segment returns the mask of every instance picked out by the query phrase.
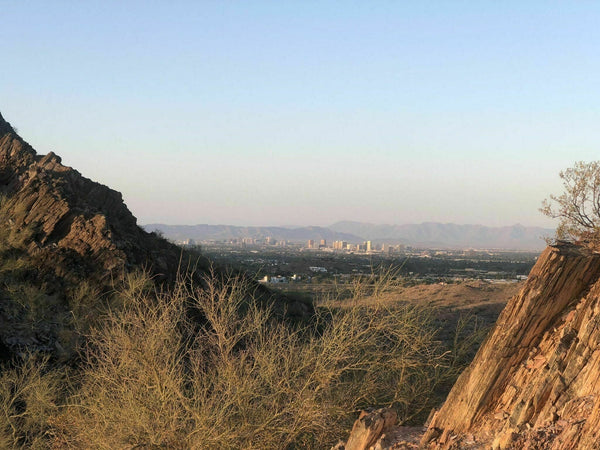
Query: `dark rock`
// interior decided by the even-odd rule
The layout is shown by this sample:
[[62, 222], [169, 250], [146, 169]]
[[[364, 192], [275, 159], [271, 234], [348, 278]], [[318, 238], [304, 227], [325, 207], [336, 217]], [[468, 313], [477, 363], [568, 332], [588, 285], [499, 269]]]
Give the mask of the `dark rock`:
[[[41, 156], [0, 116], [0, 225], [11, 242], [5, 242], [0, 252], [0, 263], [4, 252], [29, 263], [29, 267], [20, 271], [20, 275], [47, 295], [57, 293], [62, 296], [62, 303], [56, 300], [51, 307], [39, 308], [33, 304], [17, 314], [10, 302], [12, 293], [4, 292], [0, 285], [0, 324], [7, 323], [0, 330], [0, 340], [11, 337], [19, 348], [37, 345], [33, 338], [42, 338], [46, 340], [45, 348], [57, 349], [56, 339], [47, 335], [46, 323], [60, 323], [70, 313], [64, 293], [84, 282], [107, 289], [132, 269], [139, 268], [149, 271], [156, 283], [171, 284], [176, 280], [180, 268], [194, 267], [197, 284], [201, 285], [201, 277], [207, 274], [210, 264], [206, 258], [183, 251], [178, 247], [153, 233], [148, 233], [138, 226], [136, 219], [126, 206], [120, 193], [108, 187], [84, 177], [77, 171], [62, 164], [61, 158], [52, 152]], [[291, 311], [290, 316], [310, 316], [312, 308], [284, 297], [276, 297], [262, 286], [256, 286], [262, 301], [275, 302], [275, 311]], [[16, 332], [20, 316], [28, 315], [35, 306], [39, 317], [32, 321], [28, 332]]]

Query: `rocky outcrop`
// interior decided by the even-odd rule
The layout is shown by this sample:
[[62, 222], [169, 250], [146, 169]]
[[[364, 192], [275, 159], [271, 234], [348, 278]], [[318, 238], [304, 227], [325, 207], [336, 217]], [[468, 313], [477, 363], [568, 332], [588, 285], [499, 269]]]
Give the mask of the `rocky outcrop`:
[[44, 156], [39, 155], [21, 138], [15, 133], [7, 122], [0, 115], [0, 192], [7, 204], [4, 212], [5, 219], [10, 221], [9, 225], [17, 230], [28, 228], [33, 231], [33, 239], [29, 245], [40, 261], [48, 260], [60, 276], [74, 275], [73, 269], [76, 265], [83, 276], [90, 277], [110, 277], [134, 265], [144, 265], [157, 275], [170, 276], [176, 272], [180, 251], [174, 246], [144, 231], [136, 225], [136, 220], [124, 203], [120, 193], [84, 177], [72, 168], [62, 165], [61, 158], [51, 152]]
[[349, 439], [343, 448], [346, 450], [366, 450], [375, 445], [381, 439], [385, 432], [389, 432], [396, 423], [397, 416], [394, 410], [387, 408], [369, 412], [365, 411], [361, 412], [352, 429]]
[[572, 244], [563, 243], [546, 249], [539, 258], [521, 292], [510, 301], [500, 316], [495, 327], [469, 367], [459, 378], [441, 409], [435, 415], [421, 442], [423, 448], [505, 448], [584, 449], [599, 448], [600, 436], [600, 254]]
[[341, 441], [330, 450], [406, 450], [417, 449], [419, 440], [423, 433], [424, 427], [396, 426], [397, 416], [396, 412], [390, 408], [381, 408], [374, 410], [361, 411], [359, 417], [354, 424], [347, 442]]
[[[181, 250], [168, 242], [142, 230], [124, 203], [120, 193], [84, 177], [77, 171], [62, 164], [61, 158], [52, 152], [39, 156], [32, 147], [20, 137], [0, 114], [0, 358], [10, 358], [16, 353], [39, 351], [54, 353], [67, 357], [72, 356], [76, 341], [72, 296], [83, 285], [92, 286], [91, 291], [101, 294], [112, 289], [113, 284], [134, 268], [142, 268], [149, 271], [156, 281], [168, 283], [175, 279], [182, 256]], [[202, 268], [208, 265], [204, 259], [196, 256], [194, 260]], [[89, 304], [89, 314], [95, 314], [97, 309]], [[100, 297], [95, 301], [98, 305], [103, 302]]]
[[[149, 271], [156, 282], [168, 284], [175, 280], [180, 269], [193, 268], [197, 283], [202, 284], [202, 276], [209, 267], [209, 261], [197, 254], [189, 254], [153, 233], [148, 233], [138, 226], [136, 219], [124, 203], [120, 193], [85, 177], [75, 170], [62, 164], [61, 158], [52, 152], [39, 156], [32, 147], [20, 137], [0, 114], [0, 345], [0, 357], [6, 353], [6, 349], [51, 351], [60, 345], [57, 335], [69, 335], [63, 329], [70, 326], [72, 311], [67, 292], [75, 292], [80, 284], [88, 283], [100, 291], [111, 290], [114, 283], [133, 269], [140, 268]], [[260, 299], [273, 305], [275, 311], [293, 318], [310, 316], [312, 309], [309, 305], [280, 296], [276, 297], [264, 287], [255, 283], [254, 292]]]

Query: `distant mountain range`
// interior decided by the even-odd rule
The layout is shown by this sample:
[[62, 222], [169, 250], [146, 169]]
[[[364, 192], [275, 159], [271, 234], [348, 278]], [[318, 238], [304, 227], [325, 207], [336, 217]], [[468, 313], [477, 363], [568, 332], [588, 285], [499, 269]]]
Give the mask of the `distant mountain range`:
[[193, 225], [179, 225], [149, 224], [142, 226], [148, 231], [161, 231], [168, 239], [179, 240], [193, 239], [197, 241], [206, 240], [220, 240], [238, 238], [246, 238], [263, 239], [271, 237], [277, 240], [285, 240], [295, 242], [302, 242], [312, 239], [318, 242], [323, 238], [330, 242], [336, 240], [341, 240], [353, 243], [364, 242], [364, 238], [347, 233], [335, 231], [329, 228], [314, 226], [293, 228], [289, 227], [256, 227], [250, 226], [246, 227], [226, 225], [209, 225], [205, 224]]
[[393, 225], [381, 225], [348, 221], [334, 223], [329, 228], [335, 231], [353, 234], [360, 236], [369, 236], [370, 240], [377, 242], [402, 243], [422, 247], [437, 247], [464, 248], [468, 247], [481, 248], [540, 250], [544, 248], [546, 244], [543, 238], [555, 234], [553, 229], [538, 227], [526, 227], [519, 224], [505, 227], [489, 227], [481, 225], [463, 225], [448, 223], [427, 222], [419, 224]]
[[327, 227], [245, 227], [226, 225], [180, 225], [148, 224], [143, 227], [148, 231], [160, 231], [169, 239], [178, 240], [193, 239], [197, 241], [208, 240], [223, 240], [237, 238], [246, 238], [263, 239], [270, 237], [275, 239], [297, 242], [326, 239], [329, 243], [335, 240], [342, 240], [351, 243], [358, 243], [368, 240], [379, 243], [402, 244], [428, 248], [487, 248], [525, 250], [542, 250], [545, 246], [544, 237], [553, 235], [554, 229], [535, 227], [526, 227], [518, 224], [504, 227], [490, 227], [479, 225], [462, 225], [447, 223], [428, 222], [419, 224], [393, 225], [380, 225], [360, 222], [342, 221]]

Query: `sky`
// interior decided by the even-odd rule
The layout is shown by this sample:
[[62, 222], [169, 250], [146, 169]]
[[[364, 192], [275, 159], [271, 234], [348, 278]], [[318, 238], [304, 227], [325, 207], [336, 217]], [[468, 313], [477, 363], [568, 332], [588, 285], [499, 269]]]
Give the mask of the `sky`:
[[2, 2], [0, 93], [0, 112], [41, 155], [53, 151], [84, 175], [120, 191], [139, 223], [326, 226], [340, 220], [395, 224], [430, 221], [502, 226], [515, 224], [553, 226], [538, 210], [544, 197], [561, 191], [559, 172], [576, 162], [596, 160], [600, 154], [600, 2], [506, 1], [176, 1], [7, 1]]

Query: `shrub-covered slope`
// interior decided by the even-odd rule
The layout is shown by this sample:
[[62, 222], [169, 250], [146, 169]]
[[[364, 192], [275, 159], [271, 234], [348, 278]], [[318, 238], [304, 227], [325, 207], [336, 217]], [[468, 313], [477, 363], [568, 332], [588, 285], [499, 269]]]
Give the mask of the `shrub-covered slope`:
[[[60, 157], [51, 152], [40, 156], [0, 115], [0, 342], [13, 353], [28, 350], [42, 350], [68, 354], [72, 343], [74, 323], [96, 312], [99, 297], [132, 270], [142, 269], [152, 274], [154, 282], [171, 284], [181, 269], [186, 270], [193, 267], [199, 275], [204, 274], [209, 265], [207, 260], [196, 255], [185, 254], [176, 246], [152, 233], [148, 233], [138, 226], [135, 218], [124, 203], [120, 193], [85, 177], [75, 170], [62, 164]], [[306, 305], [278, 297], [276, 307], [298, 317], [307, 314], [311, 309]], [[265, 299], [270, 297], [270, 293], [260, 286], [255, 286]]]

